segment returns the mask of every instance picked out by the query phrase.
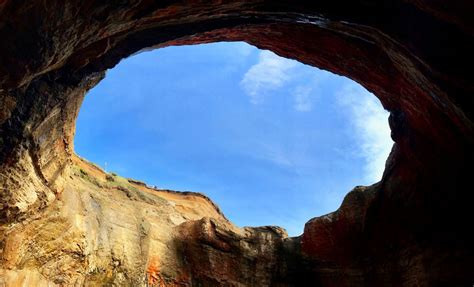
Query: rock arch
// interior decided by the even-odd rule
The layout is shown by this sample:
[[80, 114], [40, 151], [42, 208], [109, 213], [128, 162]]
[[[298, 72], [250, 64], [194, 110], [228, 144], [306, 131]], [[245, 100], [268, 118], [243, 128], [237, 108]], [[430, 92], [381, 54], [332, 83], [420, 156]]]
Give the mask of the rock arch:
[[299, 255], [290, 260], [295, 268], [289, 268], [282, 282], [318, 282], [324, 286], [384, 285], [431, 286], [472, 284], [473, 259], [470, 204], [473, 198], [469, 185], [474, 154], [472, 56], [474, 27], [470, 15], [474, 7], [468, 0], [453, 3], [406, 0], [381, 1], [321, 1], [310, 4], [300, 1], [114, 1], [22, 1], [2, 0], [0, 4], [0, 134], [1, 230], [40, 214], [62, 191], [65, 180], [70, 174], [75, 119], [85, 93], [102, 79], [105, 72], [125, 57], [142, 50], [167, 46], [222, 41], [244, 41], [284, 56], [346, 76], [360, 83], [376, 95], [391, 113], [390, 122], [394, 144], [382, 181], [368, 188], [359, 187], [350, 192], [339, 210], [334, 213], [308, 221], [303, 236], [293, 247]]

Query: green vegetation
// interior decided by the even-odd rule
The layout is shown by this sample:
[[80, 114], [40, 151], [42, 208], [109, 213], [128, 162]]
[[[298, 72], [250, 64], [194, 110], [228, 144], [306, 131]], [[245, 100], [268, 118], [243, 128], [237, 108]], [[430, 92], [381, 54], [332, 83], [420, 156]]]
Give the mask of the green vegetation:
[[98, 179], [88, 174], [86, 171], [79, 167], [74, 165], [72, 168], [73, 174], [94, 185], [101, 188], [103, 187], [103, 184], [100, 183]]
[[166, 202], [166, 200], [157, 195], [145, 192], [142, 191], [132, 184], [135, 182], [135, 181], [122, 177], [112, 172], [105, 175], [105, 180], [101, 180], [89, 174], [83, 169], [77, 166], [73, 166], [73, 173], [74, 175], [91, 184], [100, 188], [111, 190], [116, 190], [120, 191], [126, 195], [130, 200], [142, 201], [151, 204], [155, 204], [162, 203]]

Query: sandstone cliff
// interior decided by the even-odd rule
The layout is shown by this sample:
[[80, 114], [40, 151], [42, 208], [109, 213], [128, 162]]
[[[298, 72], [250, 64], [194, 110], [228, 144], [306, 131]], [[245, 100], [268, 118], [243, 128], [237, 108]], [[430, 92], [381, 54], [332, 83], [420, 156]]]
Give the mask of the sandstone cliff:
[[107, 174], [97, 167], [77, 157], [73, 157], [70, 175], [65, 181], [64, 190], [53, 202], [35, 215], [20, 223], [1, 227], [1, 257], [0, 282], [9, 286], [102, 286], [108, 285], [125, 286], [251, 286], [274, 285], [285, 268], [281, 255], [283, 246], [294, 239], [288, 239], [285, 231], [278, 227], [238, 228], [228, 221], [210, 199], [197, 193], [150, 189], [140, 182], [126, 179], [114, 174]]

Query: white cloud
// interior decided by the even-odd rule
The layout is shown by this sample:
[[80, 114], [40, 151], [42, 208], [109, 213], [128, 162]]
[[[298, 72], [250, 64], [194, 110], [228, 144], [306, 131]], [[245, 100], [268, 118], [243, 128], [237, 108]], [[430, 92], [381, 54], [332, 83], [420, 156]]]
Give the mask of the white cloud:
[[233, 49], [232, 51], [236, 51], [239, 55], [239, 57], [248, 57], [253, 51], [257, 50], [257, 48], [244, 42], [236, 42], [235, 44], [234, 42], [235, 48], [235, 50]]
[[290, 70], [296, 66], [297, 62], [295, 61], [280, 57], [270, 51], [261, 51], [259, 55], [259, 59], [257, 63], [251, 67], [245, 74], [240, 83], [245, 92], [249, 95], [253, 104], [258, 104], [262, 102], [266, 93], [282, 86], [291, 79]]
[[256, 147], [259, 152], [255, 157], [262, 160], [268, 161], [280, 167], [292, 167], [293, 163], [289, 155], [283, 148], [283, 147], [277, 144], [272, 144], [263, 142], [259, 142]]
[[298, 86], [293, 93], [293, 94], [295, 101], [294, 108], [296, 111], [303, 112], [307, 112], [312, 110], [313, 104], [312, 100], [311, 95], [313, 88], [308, 86]]
[[375, 96], [360, 86], [353, 84], [344, 87], [337, 95], [340, 103], [344, 108], [349, 110], [351, 123], [355, 130], [355, 138], [360, 147], [357, 151], [366, 161], [365, 170], [366, 180], [372, 183], [380, 180], [384, 170], [386, 160], [391, 150], [393, 143], [390, 136], [390, 129], [388, 124], [388, 120], [389, 113], [383, 109], [383, 107]]

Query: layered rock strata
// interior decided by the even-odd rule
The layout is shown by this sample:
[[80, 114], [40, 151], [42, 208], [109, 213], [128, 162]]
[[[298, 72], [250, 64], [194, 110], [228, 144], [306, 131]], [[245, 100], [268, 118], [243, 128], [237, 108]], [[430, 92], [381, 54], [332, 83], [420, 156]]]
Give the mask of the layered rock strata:
[[114, 174], [107, 174], [97, 167], [74, 156], [69, 178], [65, 180], [64, 191], [48, 206], [35, 216], [31, 216], [20, 223], [3, 226], [1, 232], [1, 257], [0, 282], [8, 286], [207, 286], [249, 286], [274, 285], [281, 281], [285, 269], [281, 248], [293, 240], [288, 238], [285, 231], [278, 227], [238, 228], [228, 221], [210, 199], [198, 193], [152, 189], [139, 182], [126, 179]]

